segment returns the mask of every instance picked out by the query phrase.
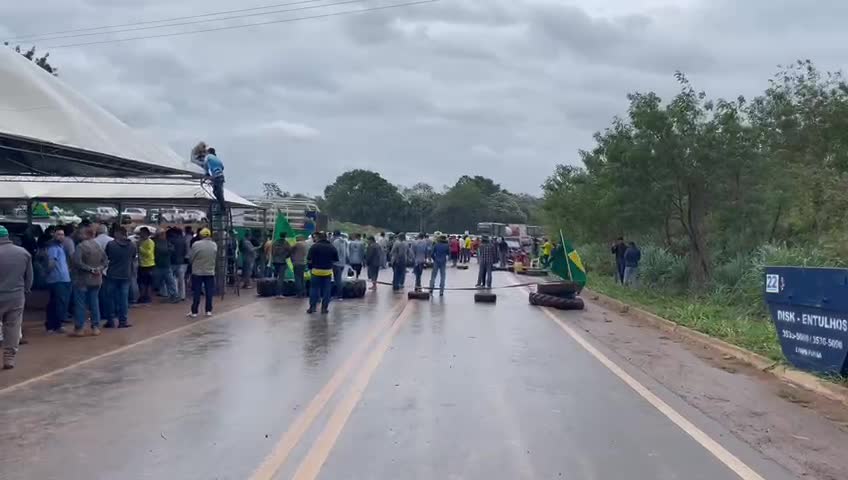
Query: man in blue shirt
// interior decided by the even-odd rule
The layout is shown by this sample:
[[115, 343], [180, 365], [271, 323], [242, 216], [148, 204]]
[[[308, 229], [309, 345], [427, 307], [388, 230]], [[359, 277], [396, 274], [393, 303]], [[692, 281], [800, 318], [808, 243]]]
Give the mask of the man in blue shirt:
[[421, 280], [424, 268], [429, 251], [430, 244], [428, 240], [425, 239], [425, 233], [419, 233], [418, 238], [412, 245], [412, 249], [414, 266], [413, 271], [415, 278], [415, 290], [418, 291], [421, 289]]
[[625, 265], [623, 281], [626, 286], [636, 287], [638, 283], [639, 267], [639, 263], [641, 259], [641, 252], [635, 243], [635, 242], [630, 241], [624, 255], [624, 259]]
[[53, 238], [46, 251], [47, 272], [46, 279], [49, 291], [49, 299], [46, 311], [46, 320], [45, 324], [48, 334], [65, 334], [62, 324], [67, 315], [71, 294], [71, 281], [68, 264], [68, 257], [64, 248], [65, 240], [65, 233], [62, 228], [56, 228], [53, 233]]
[[432, 250], [433, 269], [432, 269], [430, 281], [430, 290], [433, 291], [435, 286], [435, 281], [437, 274], [440, 276], [440, 296], [444, 296], [444, 291], [446, 279], [446, 267], [448, 258], [450, 254], [450, 248], [446, 236], [442, 235], [437, 238]]
[[224, 184], [224, 166], [222, 161], [217, 156], [216, 151], [213, 147], [208, 147], [204, 162], [206, 173], [212, 180], [213, 186], [213, 193], [219, 204], [222, 212], [225, 210], [226, 205], [223, 188]]

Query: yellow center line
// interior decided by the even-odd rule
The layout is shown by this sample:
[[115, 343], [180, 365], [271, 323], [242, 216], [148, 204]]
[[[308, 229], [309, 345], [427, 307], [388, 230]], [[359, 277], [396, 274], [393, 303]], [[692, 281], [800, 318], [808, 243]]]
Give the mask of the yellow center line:
[[311, 426], [327, 404], [344, 382], [354, 367], [358, 365], [373, 342], [386, 328], [394, 320], [406, 310], [407, 301], [403, 300], [400, 306], [392, 309], [391, 314], [373, 326], [363, 341], [351, 355], [335, 372], [331, 378], [309, 403], [306, 409], [302, 412], [277, 443], [272, 451], [249, 479], [253, 480], [270, 480], [274, 477], [301, 439]]
[[381, 362], [393, 339], [403, 324], [411, 315], [412, 309], [405, 308], [386, 334], [374, 349], [353, 381], [349, 391], [342, 401], [337, 405], [329, 420], [295, 473], [293, 480], [315, 480], [335, 444], [351, 414], [361, 398], [373, 374]]

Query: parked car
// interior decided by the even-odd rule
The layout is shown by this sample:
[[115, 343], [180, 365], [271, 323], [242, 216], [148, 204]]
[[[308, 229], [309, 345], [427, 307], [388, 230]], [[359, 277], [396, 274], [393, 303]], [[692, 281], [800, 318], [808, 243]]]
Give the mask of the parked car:
[[127, 219], [131, 222], [142, 222], [146, 220], [147, 216], [147, 210], [143, 208], [129, 207], [124, 209], [122, 216]]
[[194, 209], [190, 209], [183, 212], [184, 220], [188, 223], [200, 223], [206, 221], [207, 217], [206, 213], [200, 210]]
[[118, 219], [119, 213], [114, 207], [104, 207], [96, 207], [83, 210], [82, 217], [99, 222], [110, 222]]
[[153, 209], [149, 210], [149, 220], [154, 223], [180, 223], [184, 222], [184, 212], [175, 208], [167, 208], [165, 209]]
[[183, 211], [176, 208], [171, 208], [167, 209], [162, 209], [160, 212], [162, 222], [173, 223], [181, 223], [185, 222], [185, 214]]
[[55, 219], [56, 223], [65, 225], [70, 224], [78, 224], [81, 222], [81, 218], [77, 215], [70, 211], [59, 208], [54, 206], [52, 210], [51, 217]]

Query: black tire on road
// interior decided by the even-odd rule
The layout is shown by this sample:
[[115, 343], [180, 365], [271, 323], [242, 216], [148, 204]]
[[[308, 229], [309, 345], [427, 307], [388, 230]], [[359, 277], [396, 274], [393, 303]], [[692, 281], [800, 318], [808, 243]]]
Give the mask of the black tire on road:
[[257, 295], [260, 297], [272, 297], [278, 295], [278, 288], [276, 279], [263, 278], [256, 281]]
[[562, 281], [558, 282], [541, 283], [536, 286], [537, 293], [549, 295], [564, 298], [573, 298], [578, 293], [580, 288], [579, 285], [572, 281]]
[[584, 301], [580, 298], [564, 298], [538, 293], [529, 293], [529, 300], [530, 304], [537, 306], [549, 307], [564, 310], [584, 310]]
[[367, 287], [366, 281], [362, 279], [358, 280], [344, 281], [341, 287], [342, 291], [341, 293], [342, 298], [360, 298], [364, 297]]
[[409, 291], [408, 294], [408, 299], [413, 300], [429, 300], [431, 296], [430, 292], [426, 291]]
[[367, 291], [367, 282], [364, 280], [359, 280], [355, 287], [355, 291], [357, 298], [363, 298], [365, 295]]
[[486, 292], [478, 292], [474, 294], [474, 299], [475, 303], [496, 303], [497, 297], [496, 293]]
[[295, 282], [291, 280], [284, 282], [281, 290], [280, 294], [287, 297], [295, 296], [296, 294]]

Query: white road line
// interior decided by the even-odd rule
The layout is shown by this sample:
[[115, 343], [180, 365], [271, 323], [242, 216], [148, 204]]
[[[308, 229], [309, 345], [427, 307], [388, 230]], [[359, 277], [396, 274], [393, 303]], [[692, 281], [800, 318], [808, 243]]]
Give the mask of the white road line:
[[[29, 385], [77, 368], [107, 357], [115, 355], [137, 347], [143, 345], [150, 343], [164, 337], [178, 333], [218, 319], [224, 314], [229, 314], [241, 309], [251, 306], [252, 304], [238, 306], [230, 310], [226, 310], [211, 317], [207, 317], [199, 320], [195, 320], [187, 324], [138, 341], [71, 364], [67, 366], [57, 369], [0, 389], [0, 396]], [[181, 314], [176, 316], [182, 318]]]
[[566, 324], [556, 315], [547, 308], [542, 308], [543, 312], [550, 318], [565, 332], [609, 370], [696, 441], [743, 480], [765, 480], [761, 476], [714, 440], [640, 383], [591, 344], [571, 327]]

